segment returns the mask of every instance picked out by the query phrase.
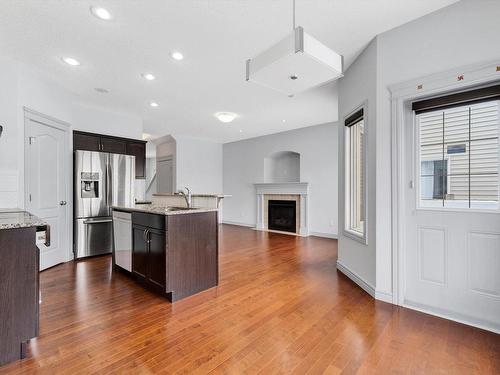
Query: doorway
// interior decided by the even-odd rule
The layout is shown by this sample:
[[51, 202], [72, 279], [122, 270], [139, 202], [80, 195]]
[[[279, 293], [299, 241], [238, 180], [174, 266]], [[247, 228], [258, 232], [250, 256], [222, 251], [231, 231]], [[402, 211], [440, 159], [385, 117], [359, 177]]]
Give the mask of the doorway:
[[411, 308], [500, 333], [500, 218], [500, 155], [499, 144], [500, 122], [500, 83], [492, 81], [490, 72], [496, 69], [482, 64], [475, 77], [474, 85], [457, 79], [456, 72], [445, 72], [392, 87], [392, 185], [393, 298], [394, 303]]
[[157, 161], [156, 175], [157, 185], [157, 192], [171, 194], [175, 192], [174, 185], [174, 170], [173, 157], [169, 156], [164, 158], [159, 158]]
[[415, 112], [413, 126], [406, 139], [406, 179], [414, 183], [407, 186], [405, 214], [406, 229], [405, 258], [405, 304], [419, 308], [426, 309], [500, 329], [500, 222], [499, 199], [499, 160], [500, 100], [486, 100], [478, 102], [420, 112]]
[[40, 271], [71, 259], [71, 237], [70, 212], [68, 203], [70, 195], [69, 190], [69, 125], [35, 112], [25, 109], [24, 115], [25, 121], [25, 204], [26, 210], [44, 220], [50, 225], [51, 237], [51, 244], [48, 248], [41, 246], [40, 251]]

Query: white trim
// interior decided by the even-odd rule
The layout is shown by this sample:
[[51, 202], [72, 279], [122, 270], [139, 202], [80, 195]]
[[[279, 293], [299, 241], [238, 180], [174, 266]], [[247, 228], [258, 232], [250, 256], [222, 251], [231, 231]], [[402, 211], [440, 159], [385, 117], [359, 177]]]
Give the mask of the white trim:
[[351, 270], [345, 265], [338, 260], [337, 260], [336, 264], [336, 268], [360, 287], [365, 291], [371, 296], [375, 299], [375, 289], [371, 284], [367, 282], [355, 272]]
[[392, 304], [393, 296], [391, 293], [389, 293], [375, 290], [375, 299], [378, 300]]
[[312, 236], [324, 238], [337, 239], [338, 239], [338, 234], [333, 233], [317, 232], [310, 232], [309, 235]]
[[302, 236], [309, 236], [309, 184], [306, 182], [288, 182], [284, 183], [256, 183], [254, 184], [257, 196], [256, 203], [256, 230], [267, 230], [267, 223], [264, 222], [264, 212], [268, 207], [264, 207], [265, 203], [265, 195], [298, 195], [300, 199], [299, 210], [299, 221], [298, 234]]
[[223, 220], [222, 219], [222, 224], [234, 225], [237, 226], [253, 228], [255, 225], [256, 224], [251, 224], [238, 222]]
[[444, 310], [438, 309], [422, 304], [415, 302], [406, 301], [401, 305], [406, 308], [424, 313], [442, 318], [464, 324], [493, 332], [499, 334], [500, 334], [500, 325], [491, 322], [480, 320], [464, 315], [456, 313], [450, 310]]
[[[369, 185], [367, 173], [368, 171], [367, 164], [369, 128], [368, 113], [368, 100], [365, 100], [343, 117], [341, 126], [344, 126], [343, 137], [343, 142], [344, 146], [342, 152], [342, 162], [344, 185], [343, 203], [344, 209], [342, 221], [342, 227], [343, 235], [363, 244], [364, 245], [368, 245], [368, 197]], [[364, 196], [364, 212], [363, 235], [346, 227], [350, 221], [347, 217], [348, 211], [350, 214], [350, 194], [349, 197], [349, 204], [346, 204], [348, 200], [348, 195], [350, 191], [350, 167], [349, 170], [349, 178], [347, 178], [348, 174], [348, 169], [347, 165], [348, 161], [346, 154], [351, 151], [345, 147], [349, 147], [350, 142], [346, 142], [346, 138], [349, 134], [345, 129], [345, 123], [346, 119], [360, 109], [363, 109], [363, 161], [364, 189], [362, 193]]]
[[308, 190], [309, 184], [306, 182], [289, 182], [287, 183], [255, 183], [256, 192], [258, 195], [263, 194], [275, 194], [298, 195], [308, 195]]
[[[404, 191], [407, 182], [403, 180], [404, 176], [404, 170], [406, 163], [404, 154], [404, 129], [408, 119], [406, 115], [412, 112], [410, 102], [419, 98], [436, 96], [467, 89], [492, 84], [500, 80], [500, 73], [497, 69], [500, 64], [499, 60], [465, 66], [389, 86], [388, 88], [391, 95], [391, 186], [392, 190], [391, 199], [392, 223], [391, 227], [392, 233], [391, 243], [392, 253], [392, 265], [393, 273], [392, 277], [393, 303], [404, 307], [404, 253], [403, 248], [405, 241], [405, 234]], [[455, 320], [452, 312], [444, 312], [442, 316], [448, 319]]]

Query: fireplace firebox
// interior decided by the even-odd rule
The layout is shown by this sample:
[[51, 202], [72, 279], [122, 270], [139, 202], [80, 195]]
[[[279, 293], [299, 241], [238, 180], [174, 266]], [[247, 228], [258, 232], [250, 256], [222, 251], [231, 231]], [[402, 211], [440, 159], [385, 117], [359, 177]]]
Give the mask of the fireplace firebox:
[[296, 201], [286, 200], [268, 200], [268, 229], [273, 230], [285, 231], [296, 233]]

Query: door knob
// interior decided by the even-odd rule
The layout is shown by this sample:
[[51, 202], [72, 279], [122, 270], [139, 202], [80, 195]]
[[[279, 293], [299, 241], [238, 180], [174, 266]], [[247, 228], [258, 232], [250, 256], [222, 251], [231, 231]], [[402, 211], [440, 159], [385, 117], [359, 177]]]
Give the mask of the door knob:
[[65, 201], [60, 201], [60, 205], [63, 206], [67, 204], [67, 202]]

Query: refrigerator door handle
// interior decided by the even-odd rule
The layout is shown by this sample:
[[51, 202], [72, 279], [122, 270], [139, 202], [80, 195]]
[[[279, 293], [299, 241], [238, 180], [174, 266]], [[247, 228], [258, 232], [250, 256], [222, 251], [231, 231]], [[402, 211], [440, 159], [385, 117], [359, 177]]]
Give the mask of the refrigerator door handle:
[[107, 223], [112, 222], [112, 219], [105, 219], [101, 220], [87, 220], [83, 221], [83, 224], [88, 225], [88, 224], [92, 224]]
[[108, 159], [108, 163], [106, 168], [107, 190], [107, 204], [108, 208], [111, 208], [114, 204], [113, 199], [113, 195], [112, 168], [111, 163], [112, 161], [110, 156]]

